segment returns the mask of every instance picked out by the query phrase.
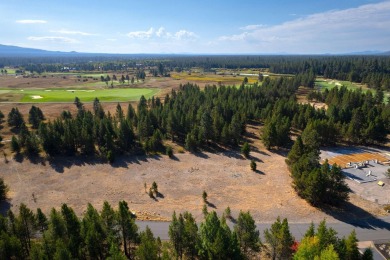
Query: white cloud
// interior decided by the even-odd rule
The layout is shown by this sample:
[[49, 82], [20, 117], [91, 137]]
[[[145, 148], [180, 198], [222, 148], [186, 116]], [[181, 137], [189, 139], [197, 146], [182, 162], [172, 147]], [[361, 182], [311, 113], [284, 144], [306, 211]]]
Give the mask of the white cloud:
[[138, 31], [130, 32], [126, 34], [129, 38], [136, 39], [142, 39], [163, 38], [168, 39], [185, 40], [189, 40], [194, 39], [199, 37], [193, 32], [189, 31], [183, 29], [176, 32], [168, 32], [164, 27], [160, 27], [157, 31], [152, 26], [149, 30], [145, 31]]
[[138, 31], [130, 32], [126, 35], [130, 38], [141, 39], [148, 39], [152, 37], [154, 33], [154, 28], [152, 27], [147, 31]]
[[75, 35], [90, 36], [94, 36], [98, 34], [89, 33], [80, 31], [75, 31], [63, 29], [55, 31], [52, 31], [50, 32], [62, 34]]
[[240, 46], [245, 46], [249, 52], [267, 52], [271, 51], [275, 52], [280, 51], [299, 53], [333, 52], [334, 49], [340, 52], [345, 52], [359, 50], [377, 49], [384, 50], [389, 49], [390, 37], [390, 1], [386, 1], [380, 3], [363, 5], [358, 7], [342, 10], [334, 10], [322, 13], [318, 13], [301, 18], [289, 21], [278, 25], [270, 26], [249, 25], [241, 28], [244, 32], [239, 34], [220, 36], [218, 40], [220, 44], [227, 43], [233, 44], [232, 49], [235, 43]]
[[52, 36], [41, 36], [39, 37], [35, 36], [31, 36], [26, 39], [33, 41], [47, 41], [52, 42], [73, 43], [77, 43], [79, 42], [75, 39], [70, 38], [66, 37]]
[[254, 25], [249, 25], [242, 27], [240, 27], [240, 30], [249, 31], [254, 30], [265, 27], [265, 25], [259, 24], [252, 24]]
[[26, 19], [28, 20], [17, 20], [16, 23], [25, 24], [44, 24], [48, 22], [44, 20], [30, 20]]
[[198, 38], [198, 36], [193, 32], [192, 32], [185, 30], [180, 30], [178, 31], [174, 34], [175, 38], [180, 40], [183, 39], [191, 39]]
[[164, 27], [160, 27], [156, 32], [156, 36], [159, 37], [161, 37], [165, 35], [166, 33], [165, 28]]

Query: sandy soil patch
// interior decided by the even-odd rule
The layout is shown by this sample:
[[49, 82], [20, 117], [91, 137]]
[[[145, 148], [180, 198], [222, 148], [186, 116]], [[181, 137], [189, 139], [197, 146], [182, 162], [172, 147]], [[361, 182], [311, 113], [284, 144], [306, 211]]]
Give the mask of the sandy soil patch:
[[39, 99], [44, 98], [42, 96], [38, 95], [34, 95], [30, 97], [33, 99]]

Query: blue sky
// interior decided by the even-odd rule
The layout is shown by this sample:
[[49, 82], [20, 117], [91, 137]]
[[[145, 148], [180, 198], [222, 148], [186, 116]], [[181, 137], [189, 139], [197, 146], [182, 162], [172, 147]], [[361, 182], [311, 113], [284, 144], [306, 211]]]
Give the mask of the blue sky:
[[245, 53], [291, 53], [304, 54], [327, 53], [345, 53], [370, 50], [390, 51], [390, 1], [360, 0], [296, 0], [254, 1], [211, 0], [183, 1], [163, 0], [114, 0], [108, 1], [76, 0], [59, 1], [35, 0], [9, 0], [0, 2], [0, 44], [13, 45], [59, 51], [122, 53], [226, 53], [234, 54]]

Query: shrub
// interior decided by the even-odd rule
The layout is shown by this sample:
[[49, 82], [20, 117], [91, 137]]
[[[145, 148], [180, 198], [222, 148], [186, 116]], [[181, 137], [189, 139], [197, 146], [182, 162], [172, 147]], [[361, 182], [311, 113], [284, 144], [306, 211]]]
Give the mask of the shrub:
[[170, 157], [168, 158], [172, 158], [173, 156], [173, 151], [172, 147], [168, 146], [166, 148], [166, 155]]
[[250, 148], [248, 143], [246, 142], [245, 142], [242, 147], [241, 149], [241, 153], [247, 158], [249, 157], [250, 152]]
[[252, 171], [256, 171], [257, 166], [255, 161], [253, 160], [251, 160], [250, 165], [250, 167]]

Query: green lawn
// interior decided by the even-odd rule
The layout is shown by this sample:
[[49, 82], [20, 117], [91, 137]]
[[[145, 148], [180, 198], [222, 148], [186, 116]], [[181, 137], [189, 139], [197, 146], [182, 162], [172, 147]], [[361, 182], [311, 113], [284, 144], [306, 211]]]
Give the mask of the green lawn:
[[[363, 92], [367, 92], [369, 89], [374, 95], [376, 94], [376, 90], [374, 89], [370, 89], [365, 86], [363, 86], [359, 84], [348, 81], [329, 80], [327, 81], [320, 79], [316, 79], [315, 84], [317, 88], [318, 86], [320, 90], [331, 89], [337, 86], [338, 87], [344, 86], [348, 89], [351, 90], [355, 90], [361, 88]], [[390, 92], [384, 92], [385, 98], [385, 103], [387, 103], [390, 96]]]
[[321, 89], [329, 89], [333, 88], [337, 86], [338, 87], [344, 86], [348, 88], [346, 89], [356, 89], [361, 87], [363, 91], [367, 91], [369, 89], [366, 87], [364, 87], [360, 85], [347, 81], [330, 80], [326, 81], [324, 80], [318, 79], [315, 81], [315, 85], [321, 87]]
[[7, 70], [7, 74], [15, 74], [16, 69], [15, 71], [15, 69], [7, 68], [2, 68], [2, 70]]
[[35, 102], [39, 103], [50, 102], [73, 102], [76, 97], [80, 98], [80, 100], [85, 102], [92, 101], [97, 97], [101, 101], [137, 101], [143, 95], [147, 98], [151, 97], [159, 91], [158, 89], [138, 88], [124, 88], [122, 89], [73, 89], [44, 89], [46, 90], [38, 89], [28, 89], [24, 90], [18, 89], [19, 90], [11, 89], [0, 89], [0, 98], [4, 93], [8, 96], [13, 94], [18, 95], [23, 95], [19, 102]]

